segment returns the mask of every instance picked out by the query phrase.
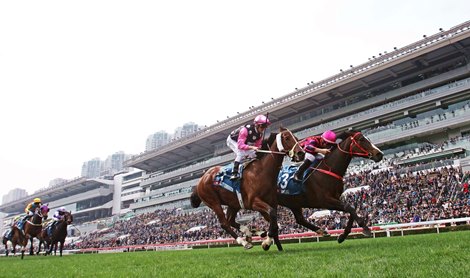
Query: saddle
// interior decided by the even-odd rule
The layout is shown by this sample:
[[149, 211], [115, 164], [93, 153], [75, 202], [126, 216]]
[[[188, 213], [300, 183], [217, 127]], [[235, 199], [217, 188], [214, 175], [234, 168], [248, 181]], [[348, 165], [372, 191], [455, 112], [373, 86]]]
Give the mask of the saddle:
[[220, 168], [220, 170], [216, 175], [213, 182], [214, 186], [220, 186], [234, 193], [236, 189], [240, 189], [241, 182], [240, 182], [243, 178], [243, 174], [244, 170], [247, 166], [248, 165], [256, 159], [252, 159], [247, 161], [240, 164], [239, 171], [240, 179], [236, 180], [230, 180], [230, 176], [232, 175], [233, 166], [233, 162]]
[[247, 161], [240, 164], [239, 171], [240, 178], [237, 180], [230, 180], [230, 176], [232, 175], [233, 163], [228, 164], [221, 168], [219, 172], [215, 175], [213, 183], [214, 186], [220, 186], [229, 191], [236, 193], [240, 204], [241, 208], [244, 208], [243, 201], [241, 195], [241, 181], [243, 178], [243, 173], [248, 164], [252, 162], [257, 159], [252, 159]]

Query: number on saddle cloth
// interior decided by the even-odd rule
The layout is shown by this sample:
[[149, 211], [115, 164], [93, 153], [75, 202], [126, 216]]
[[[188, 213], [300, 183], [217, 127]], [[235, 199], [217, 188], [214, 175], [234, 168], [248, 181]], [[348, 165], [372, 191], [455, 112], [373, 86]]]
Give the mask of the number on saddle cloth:
[[[284, 167], [280, 171], [278, 176], [277, 187], [278, 192], [282, 194], [291, 195], [296, 195], [300, 194], [304, 192], [304, 187], [303, 183], [294, 181], [293, 177], [299, 166], [295, 165], [282, 166]], [[311, 173], [312, 169], [308, 168], [304, 173], [303, 180]]]

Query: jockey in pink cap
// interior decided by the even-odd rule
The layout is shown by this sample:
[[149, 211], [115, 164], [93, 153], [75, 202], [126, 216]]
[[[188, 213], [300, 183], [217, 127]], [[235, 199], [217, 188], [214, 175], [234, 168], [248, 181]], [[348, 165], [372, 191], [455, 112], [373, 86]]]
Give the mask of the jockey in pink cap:
[[261, 147], [263, 138], [263, 134], [266, 128], [271, 124], [269, 120], [265, 115], [259, 115], [255, 117], [253, 124], [249, 124], [242, 126], [231, 132], [227, 139], [227, 144], [232, 150], [236, 155], [233, 168], [232, 174], [230, 178], [232, 180], [236, 180], [240, 178], [239, 173], [239, 166], [242, 160], [246, 158], [256, 158], [256, 151]]
[[303, 180], [303, 175], [306, 169], [311, 166], [314, 161], [317, 162], [323, 159], [326, 154], [330, 152], [330, 148], [336, 143], [336, 135], [332, 130], [327, 130], [320, 136], [313, 136], [305, 138], [300, 144], [306, 152], [304, 161], [302, 165], [298, 169], [294, 175], [294, 180], [300, 182]]

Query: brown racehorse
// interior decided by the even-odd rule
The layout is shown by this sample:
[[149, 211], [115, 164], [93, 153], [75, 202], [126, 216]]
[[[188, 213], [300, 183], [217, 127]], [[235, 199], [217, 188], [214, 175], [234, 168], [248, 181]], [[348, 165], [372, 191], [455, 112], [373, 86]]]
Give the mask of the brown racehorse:
[[[255, 160], [247, 165], [243, 172], [243, 176], [241, 180], [241, 191], [243, 208], [258, 211], [269, 223], [269, 228], [268, 237], [262, 244], [263, 250], [268, 250], [271, 244], [273, 239], [277, 246], [278, 250], [282, 251], [282, 247], [278, 237], [277, 210], [276, 188], [274, 185], [281, 167], [285, 155], [288, 155], [295, 160], [302, 160], [305, 153], [299, 145], [296, 137], [287, 129], [281, 128], [279, 133], [274, 133], [265, 141], [264, 145], [269, 147], [269, 154], [265, 154], [259, 159]], [[252, 244], [243, 238], [238, 236], [231, 226], [236, 228], [244, 233], [248, 232], [246, 227], [241, 227], [235, 220], [236, 213], [242, 208], [236, 194], [220, 186], [214, 186], [214, 178], [219, 172], [222, 166], [215, 166], [206, 171], [195, 188], [191, 196], [191, 203], [193, 207], [198, 207], [202, 201], [215, 212], [223, 229], [247, 249], [252, 248]], [[222, 205], [228, 206], [227, 217], [224, 213]]]
[[[5, 248], [5, 256], [8, 256], [9, 254], [8, 245], [8, 241], [12, 241], [7, 237], [7, 234], [12, 233], [13, 235], [13, 230], [9, 230], [11, 231], [7, 231], [3, 236], [2, 240], [2, 244], [4, 244]], [[16, 254], [16, 248], [14, 248], [13, 251], [14, 254]], [[11, 227], [10, 229], [12, 229]]]
[[39, 242], [38, 247], [38, 251], [37, 249], [36, 255], [39, 255], [41, 251], [41, 246], [44, 245], [45, 253], [44, 255], [47, 255], [47, 252], [49, 248], [50, 240], [47, 229], [48, 229], [48, 225], [51, 225], [52, 219], [50, 219], [51, 222], [45, 223], [43, 223], [43, 227], [40, 233], [37, 238], [38, 238]]
[[[42, 230], [42, 221], [40, 226], [37, 226], [37, 225], [27, 221], [24, 226], [24, 228], [25, 234], [29, 234], [30, 246], [30, 253], [28, 254], [33, 255], [33, 251], [34, 251], [33, 241], [35, 237], [39, 239], [39, 236]], [[42, 219], [43, 221], [47, 219], [48, 215], [48, 213], [50, 210], [47, 205], [42, 205], [40, 211], [42, 215]], [[29, 224], [30, 228], [26, 231], [26, 225]]]
[[[47, 218], [47, 216], [49, 209], [47, 205], [43, 205], [39, 208], [36, 208], [34, 213], [30, 220], [26, 220], [23, 231], [19, 230], [15, 224], [12, 228], [12, 238], [11, 240], [14, 253], [15, 253], [16, 245], [21, 245], [21, 257], [23, 260], [25, 250], [29, 240], [31, 241], [30, 255], [33, 255], [33, 238], [38, 236], [42, 228], [42, 220]], [[7, 251], [7, 244], [5, 241], [5, 248]]]
[[342, 234], [337, 238], [339, 243], [343, 242], [351, 231], [354, 220], [363, 228], [364, 235], [370, 236], [371, 232], [367, 225], [367, 221], [357, 215], [355, 208], [348, 204], [343, 202], [340, 198], [344, 189], [343, 179], [350, 162], [353, 157], [362, 157], [371, 159], [378, 163], [383, 157], [383, 153], [366, 137], [361, 132], [353, 131], [343, 132], [337, 137], [343, 140], [318, 164], [315, 170], [308, 175], [304, 180], [304, 192], [298, 195], [287, 195], [278, 193], [278, 200], [279, 204], [288, 208], [293, 212], [297, 223], [320, 234], [328, 236], [327, 232], [314, 224], [306, 221], [302, 213], [302, 208], [320, 208], [347, 212], [351, 215], [348, 220], [347, 226]]
[[43, 230], [41, 234], [42, 239], [46, 242], [45, 247], [49, 246], [49, 250], [44, 255], [51, 254], [53, 249], [56, 256], [57, 246], [59, 242], [60, 244], [59, 252], [60, 250], [60, 256], [62, 256], [64, 242], [66, 238], [67, 234], [67, 226], [73, 223], [73, 216], [71, 212], [65, 212], [63, 219], [59, 221], [52, 231], [51, 237], [48, 236], [47, 231]]

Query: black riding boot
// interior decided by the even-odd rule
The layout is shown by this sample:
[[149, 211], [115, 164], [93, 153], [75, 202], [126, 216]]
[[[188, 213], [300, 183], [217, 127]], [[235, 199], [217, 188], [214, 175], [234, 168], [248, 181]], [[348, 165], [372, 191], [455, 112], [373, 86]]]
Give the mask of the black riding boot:
[[233, 180], [238, 180], [240, 178], [239, 173], [239, 167], [240, 163], [236, 161], [235, 160], [232, 172], [232, 175], [230, 176], [230, 180], [235, 181]]
[[301, 182], [303, 181], [303, 175], [305, 171], [312, 163], [310, 160], [306, 159], [305, 159], [303, 163], [299, 167], [293, 177], [294, 181]]

